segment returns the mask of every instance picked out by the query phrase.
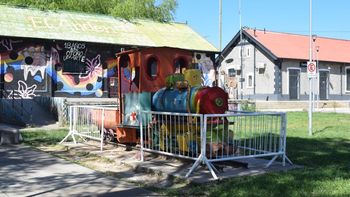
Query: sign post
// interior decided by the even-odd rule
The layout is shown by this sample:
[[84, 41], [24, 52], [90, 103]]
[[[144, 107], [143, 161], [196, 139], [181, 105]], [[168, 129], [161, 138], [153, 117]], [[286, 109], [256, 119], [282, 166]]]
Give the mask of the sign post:
[[308, 61], [307, 64], [307, 73], [309, 81], [309, 115], [309, 135], [312, 136], [312, 104], [313, 106], [312, 99], [313, 91], [312, 87], [313, 83], [312, 82], [315, 77], [316, 79], [317, 74], [316, 70], [317, 70], [316, 62], [312, 61]]
[[307, 74], [309, 79], [314, 78], [317, 76], [316, 69], [317, 71], [316, 66], [316, 62], [312, 61], [310, 62], [309, 60], [307, 63]]

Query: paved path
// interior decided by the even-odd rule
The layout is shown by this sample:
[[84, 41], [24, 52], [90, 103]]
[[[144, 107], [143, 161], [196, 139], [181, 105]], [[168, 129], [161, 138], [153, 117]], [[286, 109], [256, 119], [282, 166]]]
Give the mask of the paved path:
[[110, 177], [79, 165], [71, 163], [62, 159], [54, 157], [46, 153], [34, 150], [29, 147], [21, 145], [11, 146], [0, 146], [0, 197], [16, 196], [104, 196], [159, 196], [158, 194], [139, 188], [133, 184], [121, 181], [116, 178]]

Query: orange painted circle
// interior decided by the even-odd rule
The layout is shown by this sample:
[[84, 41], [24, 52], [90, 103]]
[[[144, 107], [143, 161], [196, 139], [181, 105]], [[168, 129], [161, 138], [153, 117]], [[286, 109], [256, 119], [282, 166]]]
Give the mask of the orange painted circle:
[[4, 77], [5, 82], [9, 83], [13, 81], [13, 74], [11, 73], [6, 73]]

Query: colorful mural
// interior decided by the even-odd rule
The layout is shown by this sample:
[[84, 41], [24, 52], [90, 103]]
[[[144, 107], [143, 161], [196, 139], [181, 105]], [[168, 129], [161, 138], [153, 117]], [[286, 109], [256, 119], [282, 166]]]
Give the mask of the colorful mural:
[[210, 57], [206, 54], [204, 53], [195, 53], [194, 56], [194, 62], [198, 64], [198, 69], [200, 69], [202, 74], [202, 86], [206, 86], [213, 87], [213, 83], [215, 82], [215, 71], [214, 64]]
[[77, 97], [83, 96], [90, 97], [106, 97], [108, 88], [106, 82], [108, 77], [117, 76], [115, 56], [114, 53], [119, 49], [109, 46], [95, 46], [97, 45], [78, 42], [61, 41], [57, 42], [53, 41], [45, 41], [29, 39], [25, 40], [19, 40], [7, 38], [3, 38], [0, 42], [0, 58], [1, 62], [0, 75], [0, 82], [3, 82], [3, 89], [8, 93], [5, 95], [17, 98], [31, 98], [35, 96], [54, 96]]

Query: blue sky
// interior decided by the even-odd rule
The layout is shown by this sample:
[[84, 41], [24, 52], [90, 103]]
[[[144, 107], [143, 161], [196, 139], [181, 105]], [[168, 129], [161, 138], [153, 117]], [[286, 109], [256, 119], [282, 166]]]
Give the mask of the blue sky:
[[[241, 0], [242, 10], [242, 25], [259, 29], [265, 29], [271, 31], [285, 32], [309, 35], [309, 0]], [[212, 43], [214, 46], [219, 47], [219, 24], [218, 20], [219, 16], [219, 0], [178, 0], [178, 8], [175, 17], [175, 21], [180, 22], [186, 22], [196, 31]], [[318, 36], [339, 38], [340, 39], [350, 39], [350, 0], [313, 0], [313, 34], [317, 34]], [[223, 47], [228, 43], [239, 30], [238, 0], [222, 0], [223, 8], [222, 15], [223, 13], [222, 23], [223, 27], [222, 42]]]

